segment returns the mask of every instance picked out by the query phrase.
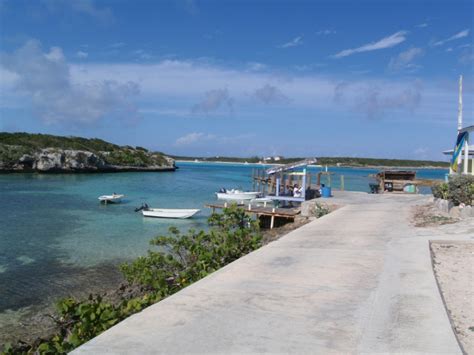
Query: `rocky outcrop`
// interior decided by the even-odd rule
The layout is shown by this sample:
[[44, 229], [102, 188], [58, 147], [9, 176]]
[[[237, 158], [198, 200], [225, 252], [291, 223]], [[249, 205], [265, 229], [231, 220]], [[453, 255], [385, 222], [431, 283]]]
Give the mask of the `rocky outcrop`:
[[435, 207], [439, 210], [450, 215], [452, 217], [464, 219], [469, 218], [474, 218], [474, 207], [469, 205], [461, 204], [459, 206], [455, 206], [452, 202], [444, 199], [438, 198], [434, 198], [433, 202]]
[[[0, 155], [0, 171], [9, 172], [58, 172], [62, 173], [77, 172], [107, 172], [130, 171], [170, 171], [175, 170], [175, 164], [174, 160], [166, 156], [141, 150], [131, 149], [128, 148], [112, 152], [94, 152], [83, 150], [74, 150], [54, 148], [47, 148], [15, 156], [12, 154], [6, 154]], [[15, 152], [14, 146], [7, 147], [3, 146], [3, 151]]]

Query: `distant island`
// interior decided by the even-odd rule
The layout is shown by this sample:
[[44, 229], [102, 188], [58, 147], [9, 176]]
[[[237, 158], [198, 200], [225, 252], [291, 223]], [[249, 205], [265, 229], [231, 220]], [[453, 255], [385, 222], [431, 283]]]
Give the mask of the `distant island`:
[[89, 139], [77, 137], [66, 137], [43, 134], [15, 133], [0, 132], [0, 172], [33, 172], [56, 173], [97, 172], [153, 171], [172, 171], [176, 169], [174, 160], [160, 152], [151, 152], [142, 147], [120, 146], [98, 139]]
[[[343, 157], [316, 157], [318, 161], [317, 164], [322, 165], [348, 167], [375, 167], [379, 168], [383, 167], [404, 168], [449, 168], [449, 163], [440, 161], [418, 160], [391, 159], [369, 158]], [[214, 162], [243, 163], [287, 164], [305, 159], [301, 157], [296, 157], [288, 158], [279, 156], [271, 157], [257, 157], [257, 156], [245, 158], [239, 157], [223, 157], [221, 156], [209, 157], [171, 156], [177, 161], [191, 161]]]

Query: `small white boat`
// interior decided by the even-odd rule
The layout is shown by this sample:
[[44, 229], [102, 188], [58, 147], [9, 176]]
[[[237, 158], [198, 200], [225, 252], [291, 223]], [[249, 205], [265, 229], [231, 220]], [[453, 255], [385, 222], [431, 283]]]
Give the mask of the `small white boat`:
[[115, 194], [115, 193], [111, 195], [103, 195], [98, 197], [98, 198], [100, 202], [109, 203], [116, 203], [121, 202], [121, 199], [126, 195], [120, 194]]
[[167, 218], [184, 219], [189, 218], [193, 216], [201, 210], [197, 209], [166, 209], [150, 208], [142, 209], [142, 213], [144, 217]]
[[238, 201], [251, 200], [256, 198], [260, 196], [261, 192], [247, 192], [239, 190], [233, 190], [235, 189], [230, 190], [223, 190], [215, 193], [218, 199], [227, 200], [233, 200]]
[[256, 198], [251, 200], [250, 202], [253, 206], [254, 205], [266, 207], [269, 205], [273, 206], [274, 202], [271, 198], [263, 197], [261, 198]]

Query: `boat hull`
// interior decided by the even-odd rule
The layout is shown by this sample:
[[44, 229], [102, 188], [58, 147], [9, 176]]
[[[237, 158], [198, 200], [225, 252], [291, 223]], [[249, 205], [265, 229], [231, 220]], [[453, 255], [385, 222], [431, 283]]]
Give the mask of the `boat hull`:
[[125, 196], [123, 195], [104, 195], [99, 197], [98, 196], [98, 200], [101, 202], [106, 203], [120, 203], [122, 198]]
[[229, 200], [238, 201], [251, 200], [256, 198], [261, 194], [258, 192], [240, 192], [230, 193], [232, 192], [223, 193], [217, 192], [219, 193], [216, 193], [217, 198], [223, 200]]
[[183, 219], [189, 218], [193, 216], [201, 210], [198, 209], [149, 209], [145, 210], [141, 210], [144, 217], [160, 218]]
[[250, 201], [251, 204], [259, 206], [267, 207], [267, 205], [272, 206], [274, 205], [274, 201], [273, 200], [269, 198], [264, 197], [262, 198], [257, 198]]

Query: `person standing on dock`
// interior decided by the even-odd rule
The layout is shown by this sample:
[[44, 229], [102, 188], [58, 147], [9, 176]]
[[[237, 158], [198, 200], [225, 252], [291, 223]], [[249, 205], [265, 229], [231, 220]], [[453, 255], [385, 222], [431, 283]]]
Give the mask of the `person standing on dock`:
[[302, 193], [301, 188], [298, 187], [298, 184], [295, 184], [293, 188], [293, 197], [298, 197], [296, 198], [302, 197]]

